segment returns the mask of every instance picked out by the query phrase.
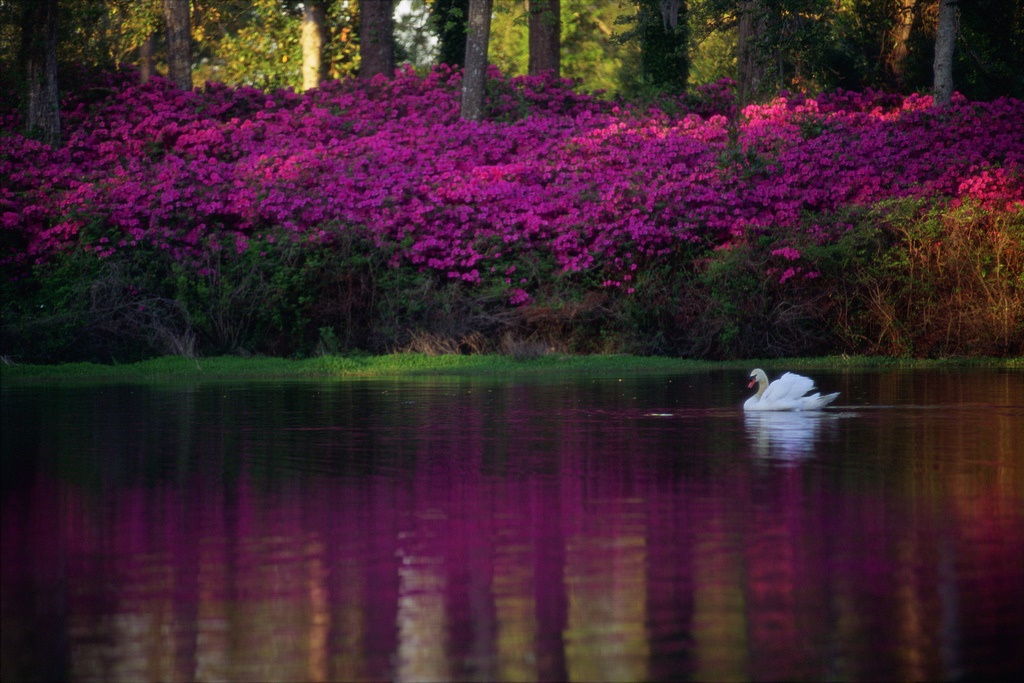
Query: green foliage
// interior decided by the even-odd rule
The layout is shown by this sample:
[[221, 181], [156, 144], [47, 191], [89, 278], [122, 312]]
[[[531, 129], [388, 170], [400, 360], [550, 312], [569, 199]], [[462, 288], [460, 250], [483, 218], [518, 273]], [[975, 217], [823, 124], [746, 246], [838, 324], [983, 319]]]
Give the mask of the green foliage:
[[808, 214], [805, 229], [754, 233], [724, 249], [685, 242], [639, 269], [632, 289], [607, 287], [586, 273], [562, 274], [551, 260], [530, 253], [510, 257], [537, 296], [526, 305], [510, 305], [503, 287], [505, 271], [495, 272], [476, 285], [389, 264], [391, 256], [352, 231], [337, 229], [325, 244], [295, 243], [284, 235], [251, 244], [245, 252], [209, 250], [205, 261], [178, 265], [159, 249], [139, 249], [103, 259], [85, 250], [74, 252], [22, 279], [2, 282], [0, 355], [17, 362], [84, 361], [125, 362], [167, 353], [193, 359], [224, 353], [304, 357], [369, 352], [415, 351], [424, 354], [504, 353], [514, 358], [531, 358], [552, 353], [636, 353], [712, 359], [784, 357], [841, 353], [915, 357], [1010, 357], [1024, 354], [1024, 211], [995, 213], [973, 204], [926, 206], [915, 200], [899, 200], [828, 215]]
[[488, 49], [488, 61], [498, 67], [505, 75], [525, 75], [528, 69], [528, 36], [527, 17], [523, 3], [516, 0], [494, 0], [490, 38]]
[[301, 16], [292, 12], [282, 12], [277, 0], [256, 0], [253, 4], [250, 21], [235, 32], [229, 34], [221, 41], [219, 56], [223, 64], [219, 75], [228, 83], [254, 86], [267, 89], [275, 89], [283, 87], [297, 87], [301, 85], [301, 74], [299, 68], [302, 58], [300, 40], [301, 30]]
[[885, 246], [876, 257], [855, 265], [849, 278], [860, 290], [856, 335], [873, 350], [891, 355], [926, 357], [961, 355], [1020, 355], [1024, 350], [1024, 210], [997, 215], [969, 202], [958, 205], [926, 206], [912, 200], [881, 206], [880, 229]]
[[631, 67], [635, 63], [637, 48], [633, 45], [625, 45], [615, 39], [615, 26], [620, 18], [628, 15], [631, 11], [627, 3], [616, 0], [563, 0], [561, 8], [562, 30], [562, 76], [578, 81], [582, 90], [616, 92], [620, 91]]
[[[758, 2], [763, 30], [755, 45], [767, 73], [766, 96], [782, 88], [806, 91], [875, 87], [908, 92], [931, 88], [936, 0], [914, 2], [905, 53], [896, 54], [900, 2], [883, 0], [765, 0]], [[681, 14], [686, 18], [676, 29], [666, 31], [659, 0], [562, 0], [562, 75], [578, 81], [583, 89], [650, 97], [655, 93], [680, 91], [687, 83], [700, 84], [736, 77], [737, 0], [689, 0]], [[302, 3], [297, 0], [192, 0], [194, 82], [210, 80], [268, 88], [297, 87], [301, 82], [300, 30]], [[58, 49], [63, 81], [73, 78], [81, 67], [111, 69], [137, 61], [140, 44], [153, 35], [158, 72], [165, 72], [162, 0], [61, 0]], [[959, 0], [960, 26], [954, 65], [955, 87], [971, 99], [991, 99], [1004, 95], [1024, 98], [1024, 0]], [[413, 0], [411, 11], [396, 22], [397, 56], [421, 69], [435, 60], [460, 65], [464, 48], [464, 16], [469, 0]], [[490, 59], [506, 74], [525, 74], [528, 61], [525, 3], [520, 0], [495, 0]], [[353, 74], [358, 66], [358, 3], [353, 0], [332, 0], [326, 3], [329, 37], [324, 50], [331, 79]], [[0, 76], [8, 87], [18, 87], [21, 8], [25, 0], [0, 1]]]
[[434, 0], [430, 7], [431, 17], [433, 28], [438, 38], [438, 63], [456, 66], [463, 66], [465, 62], [466, 32], [466, 21], [468, 17], [469, 0]]
[[[158, 8], [160, 0], [140, 0], [132, 21], [128, 21], [121, 10], [129, 5], [128, 0], [61, 0], [58, 5], [58, 61], [63, 68], [60, 80], [68, 79], [66, 65], [90, 66], [113, 71], [121, 62], [130, 61], [130, 53], [142, 41], [136, 37], [141, 33], [151, 5]], [[0, 83], [19, 88], [22, 75], [21, 53], [22, 45], [21, 29], [23, 10], [26, 3], [33, 3], [38, 0], [5, 0], [0, 3]]]
[[[635, 69], [639, 51], [635, 44], [622, 42], [616, 39], [615, 31], [622, 18], [631, 15], [633, 11], [628, 4], [615, 0], [563, 0], [561, 7], [561, 76], [578, 81], [581, 90], [617, 92], [631, 79], [630, 71]], [[489, 60], [507, 75], [522, 75], [528, 72], [528, 30], [525, 4], [518, 0], [495, 0], [489, 48]]]
[[[921, 0], [912, 4], [904, 55], [897, 39], [903, 3], [886, 0], [779, 0], [755, 2], [762, 31], [754, 43], [759, 62], [766, 68], [770, 89], [764, 96], [783, 88], [818, 92], [839, 87], [854, 90], [872, 87], [902, 91], [929, 90], [932, 83], [937, 0]], [[1001, 95], [1024, 96], [1024, 0], [959, 0], [960, 32], [955, 53], [954, 76], [956, 88], [970, 99], [992, 99]], [[727, 48], [735, 44], [739, 0], [695, 0], [690, 3], [692, 82], [702, 83], [736, 75], [734, 57]]]
[[[287, 359], [264, 357], [213, 357], [197, 362], [177, 357], [160, 357], [129, 364], [105, 365], [90, 363], [73, 363], [58, 365], [0, 364], [0, 377], [4, 383], [32, 384], [53, 382], [86, 384], [107, 382], [157, 384], [203, 381], [279, 381], [283, 379], [313, 380], [321, 378], [404, 378], [409, 381], [425, 378], [449, 377], [453, 383], [470, 376], [474, 382], [490, 377], [499, 382], [513, 376], [519, 381], [533, 379], [548, 381], [554, 376], [591, 376], [620, 377], [631, 375], [677, 373], [712, 368], [748, 371], [751, 363], [749, 359], [713, 363], [670, 357], [657, 357], [617, 354], [611, 355], [577, 355], [547, 354], [522, 361], [503, 355], [429, 355], [410, 352], [381, 355], [352, 354], [319, 356], [306, 359]], [[793, 358], [758, 362], [766, 368], [783, 367], [789, 369], [948, 368], [979, 367], [1024, 369], [1024, 358], [911, 360], [882, 357], [829, 356], [816, 358]]]
[[992, 99], [1005, 95], [1024, 99], [1024, 0], [959, 0], [961, 32], [955, 55], [954, 76], [957, 89], [971, 99]]
[[174, 304], [151, 294], [167, 274], [166, 265], [154, 251], [140, 249], [128, 258], [117, 260], [101, 259], [91, 252], [83, 250], [72, 252], [52, 263], [35, 267], [29, 277], [3, 281], [2, 325], [0, 331], [4, 353], [18, 359], [46, 362], [77, 360], [125, 361], [150, 356], [154, 351], [168, 352], [156, 338], [160, 333], [145, 321], [159, 311], [166, 325], [179, 325]]
[[783, 3], [761, 3], [764, 32], [755, 43], [762, 61], [768, 68], [768, 73], [776, 73], [776, 87], [781, 88], [789, 87], [802, 90], [822, 89], [830, 75], [827, 67], [833, 40], [831, 15], [836, 5], [830, 0], [785, 0]]
[[[690, 59], [690, 85], [699, 85], [716, 82], [724, 78], [737, 79], [736, 57], [737, 41], [737, 31], [733, 28], [729, 30], [709, 30], [703, 34], [697, 30], [691, 30]], [[691, 17], [691, 28], [696, 23]]]
[[[453, 0], [458, 6], [451, 7], [447, 15], [448, 21], [442, 21], [437, 12], [438, 6], [446, 2], [451, 5], [452, 0], [446, 0], [430, 2], [426, 0], [409, 0], [396, 8], [394, 31], [395, 42], [394, 46], [396, 63], [408, 62], [417, 70], [424, 70], [437, 63], [462, 64], [462, 61], [456, 62], [451, 61], [453, 54], [445, 54], [443, 60], [440, 55], [441, 49], [454, 49], [461, 45], [460, 55], [464, 54], [465, 42], [464, 20], [460, 23], [460, 19], [466, 16], [462, 8], [468, 8], [468, 0]], [[439, 32], [446, 27], [451, 34], [446, 44]], [[455, 33], [461, 36], [461, 44], [455, 37]], [[398, 9], [404, 10], [400, 15]]]
[[639, 63], [640, 69], [635, 81], [642, 88], [654, 88], [667, 93], [681, 93], [686, 89], [689, 73], [689, 60], [688, 21], [685, 2], [664, 4], [658, 0], [636, 0], [636, 14], [622, 22], [632, 26], [618, 37], [622, 43], [633, 43], [639, 47]]
[[[301, 84], [301, 33], [302, 3], [294, 0], [192, 0], [193, 77], [197, 84], [208, 80], [268, 88], [295, 87]], [[150, 36], [154, 37], [158, 72], [165, 73], [163, 0], [60, 0], [58, 58], [61, 64], [110, 70], [137, 61], [140, 46]], [[326, 3], [326, 21], [329, 37], [323, 49], [330, 78], [341, 78], [354, 72], [358, 64], [358, 47], [354, 30], [358, 20], [358, 8], [354, 0], [332, 0]], [[33, 0], [16, 0], [0, 4], [0, 67], [11, 74], [19, 72], [16, 58], [20, 41], [20, 3]]]
[[806, 230], [756, 234], [724, 250], [704, 251], [695, 246], [669, 256], [657, 266], [642, 269], [634, 294], [612, 302], [610, 323], [627, 351], [705, 358], [771, 357], [842, 352], [907, 357], [1004, 357], [1024, 354], [1024, 212], [995, 214], [972, 204], [926, 207], [916, 200], [903, 200], [826, 215], [808, 214]]
[[412, 352], [381, 355], [352, 354], [319, 356], [301, 360], [260, 357], [212, 357], [197, 363], [174, 357], [162, 357], [131, 364], [105, 365], [78, 363], [56, 366], [16, 364], [0, 366], [3, 380], [29, 383], [37, 381], [88, 382], [164, 382], [204, 380], [277, 380], [283, 378], [303, 379], [329, 377], [404, 377], [409, 378], [447, 376], [458, 382], [461, 376], [471, 376], [476, 380], [489, 375], [499, 380], [510, 375], [522, 378], [548, 379], [553, 375], [615, 375], [675, 372], [707, 367], [704, 363], [675, 358], [642, 357], [621, 355], [579, 356], [548, 354], [522, 362], [503, 355], [430, 355]]
[[[959, 0], [959, 33], [954, 55], [953, 77], [955, 89], [971, 99], [990, 100], [1001, 96], [1024, 97], [1024, 0]], [[928, 90], [932, 83], [936, 21], [933, 1], [919, 4], [908, 46], [904, 77], [897, 83], [891, 84], [906, 90]]]
[[[300, 42], [302, 14], [297, 4], [283, 3], [279, 0], [253, 0], [245, 14], [245, 22], [235, 30], [227, 33], [218, 43], [214, 73], [215, 79], [234, 85], [247, 85], [268, 89], [287, 87], [299, 88], [302, 81], [301, 73], [302, 53]], [[354, 73], [358, 65], [358, 47], [354, 31], [357, 20], [357, 11], [350, 1], [338, 1], [328, 4], [326, 15], [326, 28], [330, 36], [324, 46], [323, 60], [329, 65], [327, 71], [330, 78], [337, 79]]]

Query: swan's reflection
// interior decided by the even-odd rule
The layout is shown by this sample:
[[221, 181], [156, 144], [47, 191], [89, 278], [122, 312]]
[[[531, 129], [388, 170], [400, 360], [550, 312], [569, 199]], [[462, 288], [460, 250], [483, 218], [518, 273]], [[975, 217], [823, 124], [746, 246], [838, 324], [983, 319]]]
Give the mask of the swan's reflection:
[[754, 454], [762, 458], [796, 462], [813, 456], [818, 443], [824, 435], [834, 430], [836, 415], [820, 411], [774, 412], [757, 412], [749, 411], [744, 413], [744, 420], [747, 433], [752, 444]]

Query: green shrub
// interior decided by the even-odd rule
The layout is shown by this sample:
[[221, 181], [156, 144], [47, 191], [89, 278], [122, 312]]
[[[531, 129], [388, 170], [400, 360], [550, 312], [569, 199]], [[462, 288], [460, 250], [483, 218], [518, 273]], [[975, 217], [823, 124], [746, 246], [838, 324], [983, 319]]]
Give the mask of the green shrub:
[[879, 207], [876, 217], [883, 246], [877, 257], [857, 263], [847, 277], [857, 298], [856, 315], [851, 319], [850, 340], [864, 352], [916, 357], [1020, 355], [1024, 349], [1024, 211], [991, 211], [974, 204], [929, 206], [909, 201]]
[[189, 350], [186, 315], [177, 302], [160, 292], [159, 283], [164, 282], [169, 261], [160, 259], [159, 254], [141, 249], [115, 258], [102, 258], [85, 250], [70, 253], [52, 263], [35, 267], [27, 277], [3, 282], [3, 320], [0, 331], [3, 354], [18, 360], [45, 362], [95, 360], [104, 362], [136, 360], [162, 353], [185, 354]]
[[[174, 261], [166, 251], [141, 246], [102, 258], [84, 248], [1, 284], [0, 355], [22, 362], [100, 361], [123, 362], [167, 354], [193, 358], [227, 353], [301, 357], [359, 352], [501, 353], [518, 358], [549, 353], [630, 353], [712, 359], [852, 353], [905, 357], [1020, 356], [1024, 347], [1024, 211], [990, 210], [975, 204], [927, 205], [915, 200], [899, 200], [828, 215], [809, 214], [800, 229], [752, 231], [726, 247], [687, 243], [643, 263], [617, 286], [607, 286], [600, 270], [563, 274], [548, 254], [508, 252], [501, 265], [474, 284], [408, 265], [395, 265], [394, 253], [375, 244], [356, 228], [335, 225], [323, 242], [295, 241], [284, 233], [251, 242], [245, 251], [217, 249], [210, 243], [193, 262]], [[507, 279], [514, 265], [514, 282], [533, 294], [522, 306], [511, 303]]]

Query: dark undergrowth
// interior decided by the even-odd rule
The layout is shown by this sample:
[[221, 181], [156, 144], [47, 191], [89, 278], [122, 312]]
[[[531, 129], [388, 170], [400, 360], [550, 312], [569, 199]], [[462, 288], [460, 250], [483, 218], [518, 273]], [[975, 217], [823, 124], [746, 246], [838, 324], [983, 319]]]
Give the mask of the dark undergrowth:
[[227, 354], [301, 358], [354, 353], [499, 354], [526, 360], [550, 353], [667, 355], [709, 360], [851, 354], [880, 355], [899, 358], [1010, 357], [1024, 354], [1024, 210], [991, 212], [975, 205], [933, 206], [903, 201], [807, 219], [815, 229], [752, 233], [723, 250], [686, 244], [643, 265], [630, 289], [605, 286], [597, 274], [561, 274], [555, 265], [528, 253], [522, 255], [515, 276], [525, 278], [536, 295], [527, 304], [511, 304], [503, 277], [470, 284], [408, 266], [393, 266], [393, 257], [354, 230], [338, 228], [330, 243], [313, 245], [280, 239], [255, 243], [243, 252], [208, 249], [202, 259], [184, 266], [158, 250], [137, 249], [102, 258], [86, 251], [70, 252], [15, 279], [3, 278], [0, 353], [10, 363], [56, 363], [80, 361], [122, 363], [166, 355], [200, 358]]

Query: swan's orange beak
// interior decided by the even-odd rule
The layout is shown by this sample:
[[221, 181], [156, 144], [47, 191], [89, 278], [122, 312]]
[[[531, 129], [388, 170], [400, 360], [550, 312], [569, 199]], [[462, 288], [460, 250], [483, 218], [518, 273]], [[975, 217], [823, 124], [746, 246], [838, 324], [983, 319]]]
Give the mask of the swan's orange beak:
[[751, 377], [749, 382], [748, 384], [748, 388], [753, 388], [757, 382], [756, 378]]

